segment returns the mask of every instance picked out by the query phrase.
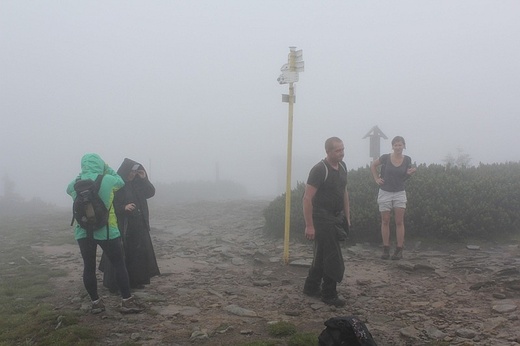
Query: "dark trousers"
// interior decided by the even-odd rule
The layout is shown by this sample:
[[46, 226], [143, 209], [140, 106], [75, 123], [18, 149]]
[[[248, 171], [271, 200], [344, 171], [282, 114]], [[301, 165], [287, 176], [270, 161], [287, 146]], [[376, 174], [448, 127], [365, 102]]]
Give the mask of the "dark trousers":
[[313, 220], [315, 228], [314, 251], [314, 257], [305, 282], [304, 291], [311, 294], [319, 293], [321, 286], [321, 293], [322, 297], [327, 299], [337, 297], [337, 283], [342, 281], [345, 268], [338, 235], [338, 231], [343, 230], [343, 223], [344, 219], [343, 214], [329, 212], [324, 210], [316, 209], [313, 213]]
[[83, 283], [92, 301], [99, 299], [97, 289], [96, 266], [96, 258], [97, 244], [101, 247], [115, 269], [117, 282], [121, 293], [122, 298], [127, 298], [131, 297], [128, 275], [124, 260], [122, 248], [121, 239], [119, 238], [108, 240], [97, 240], [90, 238], [78, 239], [78, 245], [79, 245], [84, 264], [83, 277]]
[[309, 270], [308, 275], [305, 281], [304, 291], [312, 293], [319, 293], [321, 287], [321, 294], [323, 298], [335, 298], [337, 295], [337, 291], [336, 289], [337, 283], [335, 280], [324, 274], [324, 248], [320, 246], [319, 241], [315, 241], [314, 246], [314, 256], [312, 264]]

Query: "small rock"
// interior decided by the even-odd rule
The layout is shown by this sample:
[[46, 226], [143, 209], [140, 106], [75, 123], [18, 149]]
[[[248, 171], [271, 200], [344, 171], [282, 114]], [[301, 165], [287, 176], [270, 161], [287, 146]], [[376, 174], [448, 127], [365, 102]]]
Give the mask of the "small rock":
[[235, 257], [231, 259], [231, 263], [234, 265], [238, 266], [246, 264], [245, 263], [245, 261], [241, 258]]
[[233, 304], [232, 304], [225, 307], [224, 310], [229, 312], [235, 315], [241, 316], [252, 317], [256, 317], [258, 316], [257, 313], [251, 310], [246, 309]]
[[356, 284], [362, 286], [367, 286], [371, 284], [371, 280], [367, 279], [365, 280], [361, 279], [357, 279], [359, 280], [356, 280]]
[[494, 305], [492, 308], [493, 311], [500, 313], [507, 313], [515, 311], [517, 308], [517, 306], [513, 304], [504, 304], [500, 305]]
[[257, 265], [261, 265], [265, 264], [264, 260], [257, 257], [256, 257], [252, 260], [254, 260], [254, 264]]
[[225, 270], [229, 269], [229, 265], [227, 264], [218, 264], [214, 267], [221, 270]]
[[483, 287], [487, 287], [495, 285], [495, 281], [487, 281], [483, 282], [479, 282], [471, 285], [470, 288], [472, 290], [478, 290]]
[[223, 334], [229, 330], [233, 329], [232, 326], [229, 325], [225, 323], [220, 325], [216, 328], [215, 333]]
[[291, 262], [290, 261], [289, 265], [294, 266], [303, 267], [307, 267], [307, 268], [311, 266], [312, 260], [296, 260]]
[[444, 339], [447, 335], [447, 334], [434, 327], [430, 327], [425, 330], [427, 335], [432, 339], [440, 340]]
[[435, 268], [427, 264], [417, 264], [413, 267], [415, 271], [435, 271]]
[[484, 324], [485, 328], [484, 328], [486, 332], [490, 332], [499, 327], [503, 325], [507, 322], [507, 319], [506, 319], [502, 317], [497, 317], [493, 318], [490, 318], [486, 320]]
[[414, 269], [414, 265], [404, 262], [402, 262], [398, 264], [398, 268], [407, 271], [412, 272]]
[[463, 338], [469, 339], [473, 339], [477, 334], [476, 332], [470, 329], [462, 328], [457, 330], [456, 331], [456, 335]]
[[209, 339], [209, 337], [207, 333], [205, 331], [201, 330], [196, 330], [191, 334], [190, 341], [196, 340], [199, 339]]
[[253, 281], [253, 286], [257, 286], [262, 287], [271, 286], [271, 282], [267, 280], [255, 280], [257, 281]]
[[301, 312], [299, 311], [285, 311], [285, 315], [292, 316], [300, 316]]
[[420, 336], [420, 332], [416, 328], [412, 326], [408, 326], [399, 330], [400, 334], [403, 336], [414, 339], [418, 339]]
[[518, 275], [520, 272], [518, 268], [514, 267], [508, 267], [510, 268], [505, 268], [495, 273], [496, 276], [511, 276]]

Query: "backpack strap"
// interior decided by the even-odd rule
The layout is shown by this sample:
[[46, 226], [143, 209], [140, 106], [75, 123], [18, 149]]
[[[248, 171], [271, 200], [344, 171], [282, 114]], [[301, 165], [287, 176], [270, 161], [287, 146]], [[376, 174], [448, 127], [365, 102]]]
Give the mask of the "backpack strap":
[[105, 240], [109, 240], [109, 225], [110, 215], [110, 211], [112, 207], [112, 204], [111, 204], [108, 210], [108, 217], [106, 226], [107, 234], [107, 239]]
[[96, 193], [98, 193], [101, 185], [102, 180], [104, 176], [105, 175], [98, 175], [98, 176], [95, 181], [96, 187]]
[[328, 169], [327, 165], [324, 160], [321, 160], [321, 161], [325, 168], [325, 177], [323, 181], [324, 183], [327, 180], [328, 176]]
[[[74, 204], [73, 206], [73, 213], [71, 222], [70, 226], [72, 227], [74, 224], [74, 219], [75, 221], [74, 214]], [[80, 177], [78, 176], [75, 181], [76, 182], [78, 182], [80, 179]]]
[[[325, 168], [325, 177], [323, 181], [324, 183], [327, 180], [328, 176], [328, 168], [326, 162], [325, 164], [325, 160], [321, 160], [321, 161]], [[341, 161], [337, 163], [342, 167], [345, 172], [347, 172], [346, 165]]]
[[381, 167], [380, 172], [380, 178], [384, 179], [384, 175], [390, 154], [382, 154], [380, 158]]
[[[96, 185], [96, 193], [99, 193], [99, 191], [104, 175], [99, 174], [95, 181]], [[107, 240], [109, 240], [109, 225], [110, 211], [112, 207], [113, 203], [113, 200], [112, 203], [109, 207], [107, 213], [108, 213], [108, 217], [106, 225], [107, 235], [106, 241]]]

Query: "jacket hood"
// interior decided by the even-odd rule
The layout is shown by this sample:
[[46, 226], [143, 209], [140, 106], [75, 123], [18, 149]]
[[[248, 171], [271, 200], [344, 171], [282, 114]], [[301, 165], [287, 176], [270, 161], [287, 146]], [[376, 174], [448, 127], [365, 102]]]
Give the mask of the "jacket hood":
[[138, 166], [139, 164], [139, 169], [144, 169], [144, 167], [139, 163], [131, 159], [127, 158], [125, 158], [123, 162], [120, 166], [117, 171], [117, 174], [121, 176], [125, 182], [129, 181], [127, 180], [128, 176], [131, 171], [133, 166], [137, 164]]
[[103, 174], [105, 169], [105, 163], [98, 154], [93, 153], [89, 153], [84, 155], [81, 160], [81, 175], [97, 174], [95, 175]]

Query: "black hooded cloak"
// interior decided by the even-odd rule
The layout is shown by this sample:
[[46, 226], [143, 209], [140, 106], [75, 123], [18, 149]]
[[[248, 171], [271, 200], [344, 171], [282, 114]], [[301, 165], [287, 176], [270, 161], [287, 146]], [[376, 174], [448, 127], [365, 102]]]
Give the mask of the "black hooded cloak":
[[[125, 259], [131, 287], [138, 287], [150, 283], [150, 278], [154, 276], [160, 275], [150, 235], [149, 210], [147, 200], [155, 195], [155, 188], [149, 180], [147, 174], [144, 179], [137, 175], [130, 182], [127, 178], [134, 165], [139, 165], [139, 170], [145, 170], [142, 165], [126, 157], [117, 172], [122, 177], [125, 182], [125, 186], [116, 192], [114, 196], [114, 206], [118, 221], [118, 226], [121, 232], [125, 255]], [[107, 259], [102, 260], [99, 267], [104, 272], [103, 285], [113, 291], [117, 290], [114, 274], [111, 265], [107, 265]], [[125, 206], [130, 203], [134, 203], [137, 207], [131, 212], [125, 211]]]

